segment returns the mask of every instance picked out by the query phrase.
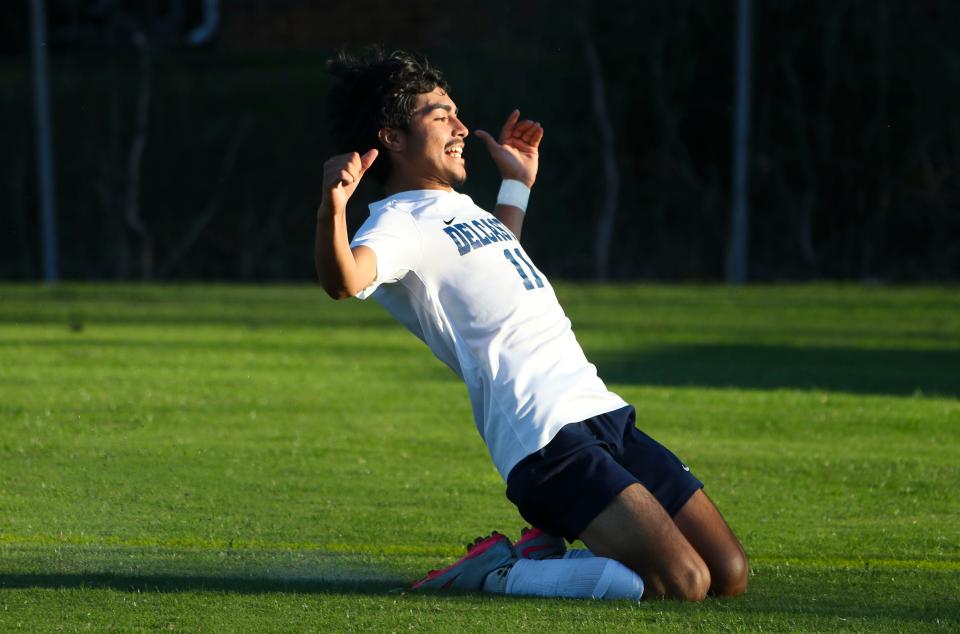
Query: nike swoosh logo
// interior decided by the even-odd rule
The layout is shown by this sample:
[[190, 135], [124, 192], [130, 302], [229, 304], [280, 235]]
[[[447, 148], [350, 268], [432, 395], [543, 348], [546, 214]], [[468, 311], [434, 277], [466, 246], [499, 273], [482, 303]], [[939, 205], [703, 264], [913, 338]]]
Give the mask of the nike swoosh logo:
[[443, 220], [444, 224], [446, 225], [450, 225], [455, 219], [455, 217], [454, 217], [449, 220]]
[[689, 472], [690, 470], [688, 466], [681, 464], [683, 470]]

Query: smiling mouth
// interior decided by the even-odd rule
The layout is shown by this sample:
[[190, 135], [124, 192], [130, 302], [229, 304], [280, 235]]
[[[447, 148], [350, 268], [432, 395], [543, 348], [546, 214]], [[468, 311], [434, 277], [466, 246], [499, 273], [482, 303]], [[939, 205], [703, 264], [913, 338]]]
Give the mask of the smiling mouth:
[[456, 146], [445, 149], [445, 155], [457, 158], [462, 158], [463, 146]]

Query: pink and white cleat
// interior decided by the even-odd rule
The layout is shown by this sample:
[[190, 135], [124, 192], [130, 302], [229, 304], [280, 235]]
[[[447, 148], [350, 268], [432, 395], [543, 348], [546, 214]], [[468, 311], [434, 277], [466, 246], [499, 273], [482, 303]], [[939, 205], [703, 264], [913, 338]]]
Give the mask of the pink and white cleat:
[[499, 568], [510, 565], [518, 558], [507, 536], [494, 532], [487, 537], [479, 537], [471, 544], [467, 545], [467, 554], [455, 563], [441, 570], [430, 571], [426, 577], [412, 584], [412, 590], [439, 590], [480, 591], [488, 574]]
[[521, 531], [521, 537], [514, 545], [518, 558], [539, 560], [562, 557], [566, 551], [566, 546], [563, 538], [551, 535], [536, 527], [530, 528], [524, 527]]

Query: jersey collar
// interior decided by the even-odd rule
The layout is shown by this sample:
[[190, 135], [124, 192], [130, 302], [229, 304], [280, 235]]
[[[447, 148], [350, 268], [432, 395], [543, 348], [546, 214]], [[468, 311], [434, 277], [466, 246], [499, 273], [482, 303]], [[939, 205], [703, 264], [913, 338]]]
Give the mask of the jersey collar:
[[458, 192], [435, 189], [422, 189], [420, 190], [409, 190], [396, 193], [388, 197], [369, 204], [369, 208], [372, 213], [382, 210], [391, 203], [396, 202], [414, 202], [450, 196], [456, 196]]

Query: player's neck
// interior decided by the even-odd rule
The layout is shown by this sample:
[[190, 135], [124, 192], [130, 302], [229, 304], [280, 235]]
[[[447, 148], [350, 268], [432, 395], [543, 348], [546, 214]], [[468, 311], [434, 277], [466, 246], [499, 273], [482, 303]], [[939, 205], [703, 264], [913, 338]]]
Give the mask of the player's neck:
[[386, 195], [389, 196], [406, 191], [423, 190], [441, 190], [449, 192], [453, 190], [450, 185], [439, 182], [434, 178], [408, 174], [404, 174], [399, 170], [394, 170], [386, 182], [384, 187]]

